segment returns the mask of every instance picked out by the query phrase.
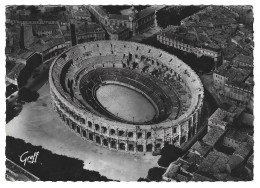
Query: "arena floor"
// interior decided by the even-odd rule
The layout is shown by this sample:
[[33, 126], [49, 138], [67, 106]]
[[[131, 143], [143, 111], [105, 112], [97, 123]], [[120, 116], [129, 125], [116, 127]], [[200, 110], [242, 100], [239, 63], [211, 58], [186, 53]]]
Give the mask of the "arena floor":
[[52, 108], [50, 101], [51, 101], [49, 88], [49, 84], [47, 83], [38, 91], [40, 95], [39, 99], [35, 102], [28, 103], [23, 106], [23, 109], [20, 114], [8, 123], [6, 127], [6, 134], [15, 138], [19, 138], [36, 146], [41, 146], [45, 149], [49, 150], [54, 153], [71, 157], [84, 161], [84, 168], [87, 169], [97, 171], [108, 178], [123, 181], [135, 181], [142, 177], [146, 177], [148, 170], [157, 165], [157, 163], [159, 156], [145, 155], [135, 154], [131, 155], [127, 153], [112, 151], [95, 145], [84, 140], [74, 133], [69, 130], [62, 122]]
[[146, 97], [141, 94], [138, 92], [126, 87], [118, 85], [106, 85], [99, 88], [96, 93], [97, 98], [102, 105], [110, 112], [115, 115], [127, 121], [140, 122], [144, 122], [152, 120], [153, 118], [156, 114], [156, 112], [153, 106]]

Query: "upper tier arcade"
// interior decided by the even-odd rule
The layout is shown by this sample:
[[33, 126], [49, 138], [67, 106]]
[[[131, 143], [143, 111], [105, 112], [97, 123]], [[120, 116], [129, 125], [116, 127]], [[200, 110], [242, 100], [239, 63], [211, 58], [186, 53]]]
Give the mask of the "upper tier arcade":
[[[188, 140], [196, 133], [201, 114], [201, 110], [203, 106], [204, 90], [201, 82], [198, 76], [190, 67], [173, 55], [153, 47], [133, 42], [117, 41], [98, 41], [81, 44], [73, 47], [66, 51], [56, 58], [50, 68], [49, 79], [54, 108], [68, 125], [86, 139], [104, 146], [103, 137], [115, 139], [118, 144], [115, 148], [107, 144], [109, 148], [119, 149], [122, 141], [125, 145], [124, 150], [130, 151], [128, 142], [135, 142], [133, 151], [139, 151], [138, 145], [142, 145], [142, 152], [144, 152], [147, 144], [151, 142], [153, 150], [158, 142], [162, 148], [165, 142], [175, 143], [179, 146]], [[112, 114], [97, 101], [96, 92], [100, 87], [107, 84], [115, 84], [130, 88], [144, 95], [152, 104], [156, 112], [154, 118], [148, 121], [139, 121], [139, 122], [122, 119]], [[152, 135], [148, 137], [138, 137], [138, 133], [147, 134], [147, 131]], [[105, 133], [96, 128], [102, 126], [108, 131]], [[129, 132], [133, 133], [132, 137], [126, 136]], [[111, 134], [111, 130], [116, 130], [115, 135]], [[118, 132], [124, 131], [124, 136]], [[94, 129], [91, 125], [95, 125]]]

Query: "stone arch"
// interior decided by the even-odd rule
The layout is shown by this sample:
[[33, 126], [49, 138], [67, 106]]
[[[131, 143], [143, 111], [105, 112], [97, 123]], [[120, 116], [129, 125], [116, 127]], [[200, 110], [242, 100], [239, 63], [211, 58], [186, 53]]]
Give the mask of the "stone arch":
[[103, 126], [101, 128], [101, 132], [105, 134], [107, 133], [107, 128]]
[[125, 150], [125, 143], [120, 143], [119, 146], [120, 151], [121, 150]]
[[138, 140], [139, 139], [142, 138], [142, 132], [138, 132], [137, 135]]
[[103, 145], [107, 147], [108, 145], [108, 140], [107, 139], [103, 139]]
[[111, 135], [116, 135], [116, 131], [113, 129], [111, 129], [110, 132]]
[[153, 145], [151, 144], [147, 144], [146, 149], [147, 152], [152, 152]]
[[81, 129], [78, 125], [76, 128], [77, 129], [77, 133], [81, 134]]
[[128, 144], [128, 151], [134, 151], [134, 145], [132, 144]]
[[66, 119], [64, 115], [62, 113], [62, 120], [65, 121]]
[[76, 130], [76, 125], [73, 121], [72, 125], [72, 129], [75, 130]]
[[156, 149], [161, 149], [161, 143], [158, 143], [155, 145]]
[[94, 138], [93, 133], [89, 133], [89, 140], [93, 141]]
[[95, 124], [95, 130], [98, 131], [100, 130], [100, 128], [99, 124]]
[[96, 136], [96, 143], [100, 145], [101, 143], [101, 141], [100, 136]]
[[84, 124], [85, 124], [85, 119], [83, 118], [81, 118], [81, 123]]
[[116, 142], [117, 141], [113, 140], [111, 142], [111, 148], [116, 149]]
[[151, 132], [147, 132], [147, 139], [151, 139]]
[[143, 152], [143, 145], [137, 145], [137, 151], [139, 152]]
[[88, 127], [91, 128], [92, 128], [92, 122], [90, 121], [88, 121]]
[[85, 137], [87, 136], [86, 130], [82, 130], [82, 134], [84, 138]]
[[121, 130], [118, 132], [119, 136], [124, 136], [125, 132], [122, 130]]
[[69, 119], [67, 118], [65, 118], [66, 124], [67, 125], [69, 126]]
[[128, 137], [131, 138], [133, 137], [133, 132], [128, 132]]

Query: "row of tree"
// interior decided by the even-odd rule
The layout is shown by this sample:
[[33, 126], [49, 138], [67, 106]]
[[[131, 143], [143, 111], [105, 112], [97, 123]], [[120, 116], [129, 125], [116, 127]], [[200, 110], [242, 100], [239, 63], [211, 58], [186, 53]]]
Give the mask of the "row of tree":
[[157, 164], [158, 162], [159, 167], [154, 167], [150, 169], [149, 170], [146, 178], [139, 178], [138, 181], [143, 181], [147, 182], [154, 181], [158, 182], [162, 180], [162, 177], [168, 167], [171, 163], [175, 161], [184, 154], [183, 150], [174, 146], [175, 145], [168, 145], [170, 144], [164, 146], [161, 151], [161, 156], [158, 161]]
[[[22, 140], [7, 136], [6, 139], [6, 157], [8, 158], [17, 164], [20, 165], [28, 171], [40, 178], [41, 181], [100, 181], [114, 181], [112, 180], [100, 175], [99, 172], [83, 169], [84, 165], [83, 161], [77, 159], [55, 154], [48, 150], [44, 149], [40, 146], [34, 146], [29, 143], [26, 143]], [[30, 153], [39, 152], [36, 163], [24, 165], [20, 161], [20, 155], [26, 151], [30, 151]]]

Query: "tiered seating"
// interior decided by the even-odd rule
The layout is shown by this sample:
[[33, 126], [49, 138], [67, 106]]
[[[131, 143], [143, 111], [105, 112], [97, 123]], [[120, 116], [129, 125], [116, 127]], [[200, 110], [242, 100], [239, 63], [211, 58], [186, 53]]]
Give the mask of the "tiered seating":
[[[112, 42], [100, 43], [102, 44], [91, 43], [87, 46], [81, 46], [72, 50], [67, 53], [67, 57], [58, 59], [55, 65], [58, 72], [60, 72], [68, 60], [73, 59], [73, 64], [76, 67], [71, 67], [70, 71], [70, 75], [74, 75], [74, 87], [75, 89], [78, 83], [80, 84], [80, 92], [86, 91], [87, 98], [92, 100], [93, 90], [97, 85], [107, 81], [119, 81], [133, 86], [136, 88], [141, 90], [151, 97], [161, 110], [163, 109], [164, 113], [172, 112], [168, 119], [175, 119], [186, 111], [191, 104], [189, 93], [184, 88], [175, 76], [175, 73], [171, 69], [177, 68], [179, 75], [181, 70], [187, 68], [178, 63], [174, 64], [175, 58], [164, 55], [162, 52], [151, 49], [141, 50], [142, 46], [134, 45], [115, 44]], [[160, 62], [169, 62], [173, 62], [173, 66], [174, 67], [168, 68]], [[89, 51], [91, 55], [82, 60], [81, 55]], [[132, 53], [132, 59], [127, 64], [129, 53]], [[136, 54], [138, 55], [138, 61], [134, 59]], [[167, 95], [162, 95], [165, 91]], [[182, 108], [179, 113], [179, 107]], [[91, 73], [93, 69], [96, 70], [92, 73]], [[58, 76], [54, 76], [57, 80]], [[184, 79], [183, 75], [180, 76]], [[88, 100], [86, 101], [90, 102], [92, 101]], [[158, 56], [160, 60], [158, 61]]]

